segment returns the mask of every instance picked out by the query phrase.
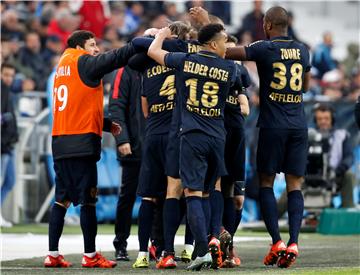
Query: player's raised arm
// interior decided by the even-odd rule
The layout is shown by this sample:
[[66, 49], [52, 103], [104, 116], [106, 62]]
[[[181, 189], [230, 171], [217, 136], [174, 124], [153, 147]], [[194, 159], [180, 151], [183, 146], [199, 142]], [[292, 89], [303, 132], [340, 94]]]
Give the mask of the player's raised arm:
[[238, 47], [233, 47], [227, 48], [226, 53], [226, 54], [225, 58], [228, 59], [235, 60], [239, 60], [243, 61], [248, 59], [247, 58], [246, 51], [244, 46], [236, 46]]
[[201, 26], [203, 26], [211, 23], [208, 12], [206, 10], [201, 7], [192, 7], [194, 8], [190, 8], [189, 12], [191, 17], [195, 22]]
[[165, 55], [169, 52], [162, 49], [162, 45], [164, 40], [171, 37], [171, 32], [170, 28], [166, 27], [160, 30], [151, 44], [148, 50], [148, 56], [150, 57], [158, 63], [162, 65], [165, 65]]

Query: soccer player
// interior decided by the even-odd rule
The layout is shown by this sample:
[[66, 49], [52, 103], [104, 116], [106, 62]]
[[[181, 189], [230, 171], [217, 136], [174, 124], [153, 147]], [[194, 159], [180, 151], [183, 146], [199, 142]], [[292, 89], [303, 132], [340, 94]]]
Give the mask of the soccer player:
[[[166, 154], [166, 150], [168, 143], [168, 137], [173, 109], [175, 104], [174, 100], [176, 91], [174, 69], [166, 67], [151, 60], [150, 63], [144, 64], [143, 69], [143, 79], [142, 104], [143, 112], [146, 119], [145, 137], [142, 162], [141, 161], [140, 178], [137, 194], [142, 197], [142, 201], [139, 211], [139, 230], [138, 235], [140, 248], [137, 259], [133, 265], [134, 268], [145, 268], [149, 266], [148, 244], [150, 236], [154, 214], [154, 208], [162, 205], [165, 197], [167, 186], [167, 180], [165, 172]], [[176, 263], [172, 260], [171, 267], [175, 267]]]
[[102, 129], [111, 131], [113, 135], [118, 135], [121, 130], [120, 125], [105, 119], [103, 115], [103, 94], [102, 77], [106, 74], [125, 65], [130, 57], [137, 52], [131, 43], [121, 48], [99, 55], [99, 49], [96, 44], [95, 37], [91, 32], [80, 30], [72, 33], [67, 42], [68, 46], [60, 59], [55, 76], [53, 100], [54, 100], [53, 109], [54, 120], [52, 134], [52, 151], [54, 159], [54, 167], [56, 175], [55, 203], [52, 208], [49, 224], [49, 253], [44, 262], [44, 267], [68, 267], [72, 264], [65, 260], [63, 256], [59, 254], [58, 247], [64, 224], [64, 217], [70, 204], [81, 205], [80, 216], [80, 223], [84, 239], [84, 254], [82, 260], [82, 267], [90, 267], [111, 268], [115, 266], [116, 262], [108, 260], [95, 250], [95, 240], [97, 233], [96, 205], [97, 187], [97, 170], [96, 163], [100, 158]]
[[[183, 194], [179, 173], [179, 157], [180, 139], [179, 135], [180, 123], [180, 94], [174, 94], [176, 103], [173, 110], [171, 124], [168, 137], [169, 141], [167, 146], [166, 155], [166, 159], [167, 189], [163, 212], [164, 232], [164, 250], [162, 256], [156, 266], [158, 268], [164, 269], [176, 267], [174, 245], [174, 240], [176, 232], [181, 222], [183, 208], [180, 200]], [[163, 48], [171, 52], [184, 52], [189, 53], [199, 51], [200, 47], [197, 41], [186, 40], [188, 34], [190, 30], [189, 26], [180, 22], [173, 22], [169, 27], [173, 35], [177, 35], [177, 38], [164, 41]], [[188, 263], [191, 259], [191, 254], [193, 250], [193, 240], [191, 232], [186, 225], [185, 248], [181, 254], [181, 260]], [[147, 50], [154, 38], [148, 38], [136, 38], [132, 41], [135, 45]], [[175, 70], [175, 88], [182, 84], [178, 82], [177, 73]], [[130, 60], [130, 65], [139, 67], [139, 64], [133, 64], [133, 60], [136, 56]], [[147, 60], [137, 60], [137, 63], [146, 64]], [[155, 33], [159, 31], [157, 29]]]
[[[303, 213], [304, 203], [301, 191], [301, 186], [306, 167], [307, 151], [307, 125], [304, 110], [302, 93], [308, 91], [310, 75], [309, 53], [306, 46], [287, 37], [288, 19], [288, 13], [284, 8], [276, 6], [269, 9], [264, 16], [263, 28], [268, 40], [254, 42], [246, 47], [236, 47], [227, 49], [226, 57], [235, 60], [248, 60], [256, 62], [260, 80], [260, 112], [258, 121], [259, 135], [257, 158], [257, 167], [260, 178], [260, 190], [259, 196], [262, 215], [268, 231], [271, 235], [273, 244], [269, 252], [264, 259], [264, 265], [272, 265], [276, 264], [280, 267], [288, 267], [292, 265], [298, 255], [298, 239]], [[284, 171], [287, 185], [288, 199], [289, 233], [290, 238], [286, 246], [280, 236], [278, 224], [277, 207], [273, 189], [275, 174]]]
[[[240, 72], [241, 81], [243, 85], [241, 92], [232, 88], [227, 98], [224, 114], [225, 114], [225, 127], [227, 132], [225, 150], [225, 163], [229, 175], [221, 178], [221, 189], [224, 199], [223, 225], [225, 230], [220, 235], [220, 240], [222, 244], [222, 249], [224, 261], [223, 267], [234, 267], [240, 265], [240, 258], [235, 255], [235, 250], [232, 239], [239, 225], [241, 218], [245, 192], [245, 156], [246, 152], [245, 143], [245, 133], [244, 129], [245, 117], [250, 113], [248, 99], [246, 95], [246, 88], [250, 86], [251, 82], [247, 69], [239, 62], [235, 64]], [[226, 44], [227, 47], [235, 47], [237, 42], [236, 37], [230, 35]], [[229, 243], [227, 235], [226, 232], [231, 234]], [[225, 248], [226, 244], [229, 247]]]
[[[206, 222], [201, 198], [213, 188], [216, 180], [226, 172], [224, 165], [225, 132], [223, 114], [226, 98], [230, 88], [236, 79], [236, 68], [234, 63], [223, 59], [225, 52], [225, 45], [227, 36], [222, 25], [218, 24], [209, 24], [199, 31], [198, 40], [204, 50], [194, 54], [178, 53], [170, 53], [162, 49], [164, 39], [171, 36], [170, 28], [164, 28], [157, 34], [148, 51], [148, 55], [160, 64], [176, 69], [180, 74], [179, 83], [182, 83], [177, 92], [182, 94], [181, 98], [180, 161], [180, 175], [186, 198], [187, 206], [187, 215], [192, 232], [195, 238], [197, 250], [197, 257], [187, 269], [192, 270], [198, 270], [205, 266], [209, 266], [212, 262], [211, 256], [208, 252]], [[208, 181], [204, 179], [208, 171]]]

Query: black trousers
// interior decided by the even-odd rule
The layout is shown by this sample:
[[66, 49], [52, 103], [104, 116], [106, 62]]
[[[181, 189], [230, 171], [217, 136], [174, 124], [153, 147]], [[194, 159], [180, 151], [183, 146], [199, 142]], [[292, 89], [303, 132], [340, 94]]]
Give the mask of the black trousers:
[[138, 184], [139, 178], [139, 174], [141, 162], [139, 161], [134, 161], [130, 162], [122, 162], [122, 181], [120, 189], [116, 212], [115, 229], [115, 237], [113, 243], [116, 250], [122, 249], [126, 249], [127, 245], [127, 240], [130, 234], [131, 225], [132, 221], [132, 212], [134, 204], [136, 197], [136, 192]]

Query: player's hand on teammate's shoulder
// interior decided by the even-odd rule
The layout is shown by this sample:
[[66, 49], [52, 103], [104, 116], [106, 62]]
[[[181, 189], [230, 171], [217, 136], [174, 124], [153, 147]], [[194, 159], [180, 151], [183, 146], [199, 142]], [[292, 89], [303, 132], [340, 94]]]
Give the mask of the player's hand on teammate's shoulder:
[[125, 156], [130, 155], [132, 154], [131, 147], [130, 143], [125, 143], [118, 146], [118, 151], [120, 152], [121, 156]]
[[111, 127], [111, 131], [112, 135], [114, 135], [115, 136], [120, 134], [122, 129], [120, 125], [118, 123], [114, 122], [112, 122]]

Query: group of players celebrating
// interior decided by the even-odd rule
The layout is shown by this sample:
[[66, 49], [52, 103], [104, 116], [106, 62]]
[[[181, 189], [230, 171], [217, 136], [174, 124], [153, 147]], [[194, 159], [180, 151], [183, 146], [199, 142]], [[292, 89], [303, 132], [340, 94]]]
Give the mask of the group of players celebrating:
[[[302, 101], [302, 93], [307, 90], [309, 79], [309, 54], [305, 46], [287, 37], [288, 15], [283, 7], [272, 7], [265, 14], [263, 28], [268, 40], [254, 42], [246, 47], [236, 47], [236, 39], [227, 34], [221, 21], [215, 17], [210, 17], [203, 8], [192, 8], [189, 13], [202, 25], [197, 34], [197, 40], [188, 40], [188, 34], [192, 29], [187, 25], [178, 21], [161, 30], [149, 29], [144, 37], [136, 38], [124, 47], [105, 54], [99, 54], [93, 37], [84, 35], [81, 30], [73, 34], [69, 46], [60, 60], [59, 68], [69, 66], [69, 74], [60, 74], [55, 78], [54, 103], [53, 151], [56, 175], [56, 199], [49, 222], [49, 253], [44, 262], [45, 267], [67, 267], [71, 265], [58, 251], [58, 243], [62, 232], [64, 215], [70, 202], [81, 205], [80, 223], [83, 230], [85, 251], [81, 266], [110, 268], [116, 266], [115, 262], [106, 259], [95, 250], [96, 218], [94, 207], [96, 200], [96, 181], [94, 177], [94, 165], [98, 159], [99, 142], [102, 128], [118, 135], [120, 128], [118, 124], [99, 117], [101, 93], [101, 79], [104, 74], [126, 64], [143, 73], [142, 106], [146, 120], [145, 139], [137, 194], [142, 197], [139, 213], [139, 253], [133, 268], [149, 268], [148, 242], [150, 238], [155, 204], [163, 203], [163, 228], [164, 245], [162, 253], [156, 264], [159, 269], [176, 268], [174, 239], [183, 217], [179, 199], [184, 198], [186, 202], [186, 220], [195, 242], [187, 243], [182, 259], [189, 262], [188, 270], [199, 270], [210, 266], [215, 269], [240, 266], [240, 259], [234, 249], [233, 237], [240, 222], [245, 190], [245, 147], [244, 118], [250, 113], [246, 89], [251, 83], [246, 69], [238, 60], [256, 61], [260, 82], [260, 113], [258, 123], [260, 129], [257, 156], [257, 168], [260, 178], [260, 203], [262, 215], [272, 239], [272, 247], [264, 259], [264, 265], [275, 265], [284, 268], [291, 267], [298, 255], [298, 239], [303, 211], [303, 199], [300, 189], [305, 171], [307, 147], [307, 128]], [[280, 172], [286, 173], [290, 239], [286, 245], [280, 237], [273, 186], [275, 175]], [[70, 98], [78, 82], [82, 82], [84, 97]], [[83, 121], [81, 112], [74, 114], [76, 104], [89, 109]], [[87, 144], [92, 144], [88, 150], [82, 149]], [[78, 77], [77, 82], [68, 76]]]

